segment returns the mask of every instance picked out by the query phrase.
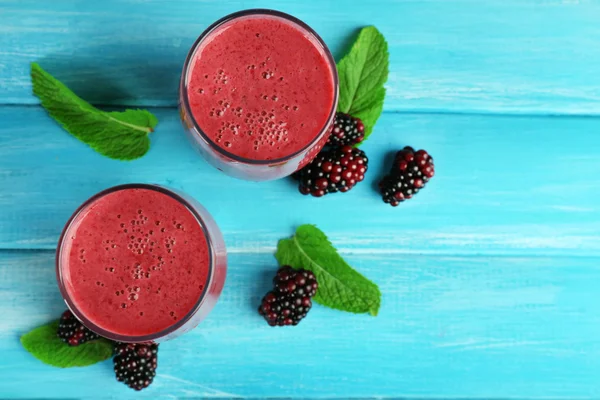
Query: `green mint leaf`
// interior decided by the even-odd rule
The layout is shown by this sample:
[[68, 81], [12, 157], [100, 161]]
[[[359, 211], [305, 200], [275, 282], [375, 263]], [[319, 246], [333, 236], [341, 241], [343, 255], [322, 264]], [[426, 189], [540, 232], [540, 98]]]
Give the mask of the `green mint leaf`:
[[302, 225], [296, 231], [295, 235], [288, 239], [283, 239], [279, 241], [275, 256], [280, 265], [289, 265], [297, 269], [306, 269], [311, 271], [315, 274], [319, 287], [313, 301], [335, 309], [356, 313], [369, 313], [374, 316], [378, 315], [381, 299], [381, 294], [376, 284], [372, 282], [359, 273], [346, 263], [329, 241], [325, 234], [314, 225]]
[[36, 63], [31, 63], [31, 77], [34, 94], [41, 100], [41, 104], [49, 114], [53, 118], [67, 131], [81, 141], [87, 144], [100, 154], [114, 159], [125, 160], [131, 160], [141, 157], [148, 151], [150, 144], [148, 134], [152, 132], [158, 121], [154, 115], [145, 110], [127, 110], [123, 112], [109, 112], [101, 111], [77, 96], [67, 87], [44, 70]]
[[388, 46], [382, 34], [374, 26], [363, 28], [348, 54], [343, 57], [337, 64], [340, 86], [340, 93], [338, 107], [338, 111], [346, 113], [361, 119], [365, 127], [365, 141], [372, 132], [374, 126], [382, 112], [385, 95], [384, 85], [388, 78], [389, 62]]
[[113, 345], [110, 341], [103, 339], [92, 341], [73, 347], [66, 344], [57, 336], [58, 321], [53, 322], [39, 327], [21, 336], [21, 343], [26, 350], [39, 360], [45, 363], [59, 368], [80, 367], [91, 365], [111, 358], [113, 351]]

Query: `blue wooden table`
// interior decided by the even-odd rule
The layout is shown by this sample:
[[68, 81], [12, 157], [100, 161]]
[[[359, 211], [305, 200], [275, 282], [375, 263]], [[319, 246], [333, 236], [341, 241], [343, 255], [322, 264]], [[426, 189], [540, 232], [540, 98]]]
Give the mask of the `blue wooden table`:
[[[62, 1], [0, 0], [0, 398], [93, 398], [308, 397], [499, 398], [600, 398], [600, 2], [593, 0], [464, 0], [290, 1], [144, 0]], [[366, 181], [348, 193], [318, 199], [300, 196], [290, 180], [261, 183], [239, 181], [223, 175], [203, 161], [187, 143], [176, 111], [177, 85], [184, 56], [196, 37], [209, 23], [230, 12], [251, 7], [274, 7], [303, 19], [320, 33], [338, 58], [360, 26], [375, 24], [389, 40], [391, 62], [385, 111], [364, 149], [372, 161]], [[229, 274], [221, 300], [205, 322], [189, 334], [161, 345], [158, 376], [150, 389], [137, 394], [114, 380], [111, 362], [62, 371], [42, 364], [20, 348], [19, 335], [58, 316], [64, 308], [54, 278], [54, 249], [64, 221], [81, 202], [103, 188], [129, 182], [162, 183], [191, 194], [208, 208], [223, 230], [230, 257]], [[289, 235], [299, 223], [318, 223], [354, 267], [379, 284], [383, 294], [380, 316], [351, 315], [316, 306], [305, 321], [295, 328], [270, 329], [255, 310], [276, 265], [273, 253], [278, 239]], [[148, 156], [128, 164], [103, 158], [65, 133], [46, 115], [31, 92], [28, 67], [35, 60], [90, 102], [104, 107], [144, 106], [160, 118]], [[406, 145], [427, 149], [436, 159], [436, 176], [418, 196], [394, 209], [383, 203], [374, 188], [389, 153]]]

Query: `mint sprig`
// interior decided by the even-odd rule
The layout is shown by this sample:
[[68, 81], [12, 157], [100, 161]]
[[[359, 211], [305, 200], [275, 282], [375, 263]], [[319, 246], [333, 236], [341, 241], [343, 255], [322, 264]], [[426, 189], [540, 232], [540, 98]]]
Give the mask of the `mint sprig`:
[[44, 70], [36, 63], [31, 63], [31, 77], [34, 94], [40, 99], [42, 105], [51, 117], [55, 119], [65, 130], [103, 155], [114, 159], [125, 160], [131, 160], [141, 157], [148, 151], [150, 144], [148, 136], [158, 122], [157, 117], [145, 110], [134, 110], [130, 109], [123, 112], [107, 112], [99, 110], [79, 97], [67, 87]]
[[21, 342], [24, 348], [36, 358], [45, 363], [60, 368], [79, 367], [88, 366], [109, 359], [113, 353], [113, 344], [109, 341], [105, 339], [100, 339], [82, 344], [78, 346], [70, 346], [63, 342], [57, 335], [58, 321], [41, 326], [21, 336]]
[[389, 71], [389, 56], [387, 43], [381, 33], [374, 26], [362, 28], [349, 53], [340, 60], [337, 65], [339, 77], [340, 93], [338, 107], [338, 111], [360, 118], [365, 126], [365, 141], [372, 132], [374, 126], [382, 112], [385, 95], [386, 91], [384, 85], [387, 80]]
[[311, 271], [315, 274], [319, 287], [313, 300], [318, 303], [336, 309], [356, 313], [369, 313], [374, 316], [378, 315], [381, 299], [381, 294], [377, 285], [366, 278], [355, 270], [341, 257], [323, 232], [313, 225], [303, 225], [296, 229], [295, 235], [288, 239], [283, 239], [279, 241], [275, 256], [280, 265], [289, 265], [297, 269], [306, 269]]

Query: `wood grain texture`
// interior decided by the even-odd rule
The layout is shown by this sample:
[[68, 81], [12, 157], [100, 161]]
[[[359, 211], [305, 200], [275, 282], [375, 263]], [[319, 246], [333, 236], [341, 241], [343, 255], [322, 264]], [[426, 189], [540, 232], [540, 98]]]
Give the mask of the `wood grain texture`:
[[339, 58], [358, 27], [375, 24], [390, 42], [391, 70], [385, 108], [389, 110], [482, 112], [597, 115], [600, 96], [600, 53], [597, 49], [600, 38], [600, 3], [593, 0], [387, 0], [311, 1], [279, 0], [275, 1], [119, 0], [90, 1], [84, 0], [59, 0], [50, 2], [30, 0], [8, 1], [0, 1], [0, 104], [38, 103], [31, 93], [28, 71], [30, 61], [37, 61], [89, 101], [100, 104], [175, 105], [177, 84], [185, 55], [195, 39], [211, 22], [231, 12], [246, 8], [263, 7], [280, 9], [304, 20], [316, 29]]
[[[0, 398], [82, 398], [96, 396], [107, 398], [298, 397], [521, 398], [591, 398], [600, 396], [597, 378], [600, 373], [600, 316], [597, 311], [598, 259], [582, 257], [511, 257], [380, 255], [375, 254], [347, 255], [348, 261], [367, 276], [379, 283], [383, 294], [383, 306], [378, 317], [347, 314], [316, 306], [296, 329], [271, 329], [255, 312], [261, 293], [267, 290], [276, 261], [270, 252], [231, 255], [227, 284], [220, 301], [209, 317], [194, 331], [176, 340], [161, 344], [158, 377], [150, 389], [139, 394], [114, 381], [110, 362], [80, 369], [61, 370], [42, 365], [18, 346], [18, 335], [59, 315], [64, 307], [54, 281], [53, 252], [0, 252], [0, 302], [3, 306], [3, 322], [0, 326]], [[333, 235], [334, 242], [344, 239]]]
[[[292, 232], [295, 226], [304, 223], [318, 223], [325, 232], [344, 238], [338, 243], [342, 248], [356, 252], [455, 254], [560, 254], [599, 255], [600, 231], [600, 177], [600, 161], [598, 157], [600, 120], [587, 118], [546, 118], [384, 114], [371, 138], [363, 147], [371, 159], [366, 180], [349, 193], [327, 196], [321, 199], [300, 196], [292, 179], [263, 183], [242, 181], [227, 177], [203, 161], [188, 144], [175, 109], [156, 111], [160, 122], [152, 138], [151, 150], [144, 158], [131, 162], [119, 162], [102, 157], [63, 131], [38, 107], [0, 108], [0, 181], [0, 248], [54, 248], [65, 221], [78, 205], [97, 192], [113, 185], [131, 182], [146, 182], [164, 184], [187, 192], [203, 203], [216, 219], [224, 233], [229, 252], [271, 251], [279, 238]], [[412, 200], [395, 209], [383, 203], [374, 186], [389, 166], [389, 156], [407, 144], [425, 148], [435, 157], [437, 176]]]

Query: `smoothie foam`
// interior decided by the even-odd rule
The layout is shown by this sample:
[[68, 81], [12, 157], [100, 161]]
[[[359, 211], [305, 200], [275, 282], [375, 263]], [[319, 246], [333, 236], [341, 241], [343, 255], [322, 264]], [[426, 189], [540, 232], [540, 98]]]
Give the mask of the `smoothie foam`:
[[74, 219], [65, 234], [60, 262], [65, 288], [75, 306], [87, 319], [100, 328], [119, 335], [138, 336], [153, 334], [165, 330], [186, 316], [197, 304], [209, 280], [210, 252], [204, 230], [194, 215], [185, 205], [168, 195], [156, 190], [130, 188], [116, 191], [101, 197], [82, 210]]
[[232, 20], [219, 26], [200, 43], [194, 54], [188, 75], [188, 100], [192, 115], [202, 130], [215, 145], [238, 157], [251, 160], [272, 160], [287, 157], [301, 150], [311, 143], [325, 128], [335, 102], [335, 74], [328, 60], [326, 50], [302, 28], [291, 21], [272, 15], [251, 15]]

